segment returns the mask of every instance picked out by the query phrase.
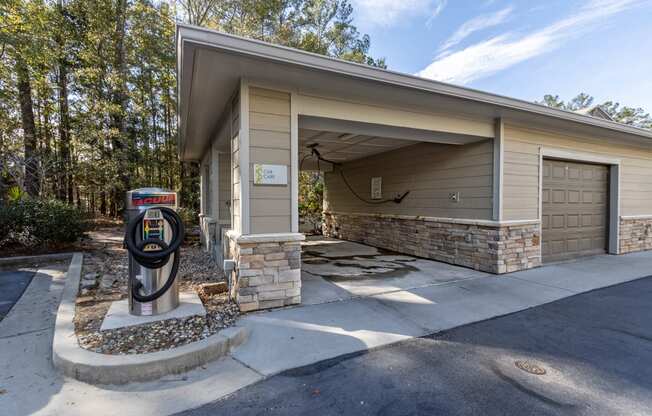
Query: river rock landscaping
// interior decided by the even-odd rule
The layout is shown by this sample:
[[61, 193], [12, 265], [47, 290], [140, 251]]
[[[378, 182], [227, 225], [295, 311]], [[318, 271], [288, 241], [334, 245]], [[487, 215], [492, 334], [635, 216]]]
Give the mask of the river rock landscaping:
[[197, 292], [206, 310], [206, 316], [192, 316], [180, 319], [172, 319], [135, 326], [101, 331], [100, 326], [112, 302], [127, 298], [128, 264], [127, 254], [120, 244], [105, 244], [102, 248], [85, 253], [82, 275], [76, 305], [75, 328], [80, 346], [91, 351], [106, 354], [135, 354], [159, 351], [176, 347], [206, 338], [233, 324], [239, 314], [238, 305], [228, 299], [223, 274], [212, 259], [197, 245], [184, 246], [181, 250], [181, 260], [177, 277], [181, 292], [193, 291]]

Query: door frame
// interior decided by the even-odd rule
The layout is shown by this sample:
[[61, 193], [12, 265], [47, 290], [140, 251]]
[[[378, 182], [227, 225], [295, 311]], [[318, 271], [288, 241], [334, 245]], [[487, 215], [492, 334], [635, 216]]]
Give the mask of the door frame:
[[609, 182], [608, 186], [609, 194], [609, 208], [608, 247], [607, 253], [612, 254], [619, 254], [619, 250], [620, 206], [620, 171], [621, 159], [613, 158], [599, 154], [543, 146], [539, 146], [539, 178], [538, 201], [538, 216], [540, 224], [542, 224], [542, 198], [543, 176], [543, 159], [546, 158], [605, 165], [609, 167]]

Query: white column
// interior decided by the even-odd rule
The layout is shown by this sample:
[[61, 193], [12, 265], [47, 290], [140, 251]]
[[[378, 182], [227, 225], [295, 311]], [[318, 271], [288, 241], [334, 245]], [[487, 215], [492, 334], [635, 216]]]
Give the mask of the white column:
[[492, 218], [496, 221], [501, 221], [503, 218], [503, 180], [504, 158], [504, 125], [502, 117], [495, 120], [495, 135], [493, 141], [493, 214]]
[[298, 123], [298, 105], [296, 92], [292, 92], [290, 99], [290, 131], [291, 135], [290, 139], [291, 163], [291, 216], [291, 232], [295, 233], [299, 232], [298, 198], [299, 176], [299, 145], [298, 132], [299, 128]]
[[249, 110], [249, 85], [246, 79], [242, 79], [240, 89], [240, 121], [239, 144], [240, 188], [240, 210], [241, 234], [245, 235], [250, 233], [250, 176], [249, 172], [250, 166], [250, 151], [249, 128], [249, 121], [250, 117]]

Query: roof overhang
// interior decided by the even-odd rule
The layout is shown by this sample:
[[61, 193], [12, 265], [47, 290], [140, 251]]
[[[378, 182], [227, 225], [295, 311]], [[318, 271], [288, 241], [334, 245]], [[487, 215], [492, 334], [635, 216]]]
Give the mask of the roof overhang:
[[240, 79], [248, 79], [285, 89], [313, 94], [319, 94], [361, 102], [375, 102], [379, 105], [409, 108], [425, 112], [454, 113], [465, 117], [490, 120], [501, 116], [511, 122], [544, 129], [551, 128], [612, 141], [628, 142], [648, 146], [652, 144], [652, 131], [520, 100], [345, 61], [294, 49], [226, 34], [199, 27], [179, 24], [176, 32], [177, 50], [179, 138], [179, 155], [182, 160], [199, 160], [215, 134], [227, 104], [239, 87]]

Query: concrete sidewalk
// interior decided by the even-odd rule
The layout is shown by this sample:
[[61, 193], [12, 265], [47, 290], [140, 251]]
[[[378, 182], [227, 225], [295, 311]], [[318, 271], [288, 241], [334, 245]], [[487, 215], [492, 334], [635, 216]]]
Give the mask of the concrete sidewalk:
[[99, 416], [120, 414], [121, 416], [166, 415], [197, 407], [231, 393], [262, 378], [261, 376], [230, 357], [218, 360], [182, 375], [165, 377], [148, 383], [135, 383], [117, 386], [94, 386], [65, 377], [56, 372], [52, 364], [52, 338], [56, 315], [65, 281], [66, 264], [39, 268], [26, 291], [9, 313], [0, 323], [0, 416], [45, 415], [90, 415]]
[[519, 311], [584, 292], [652, 275], [652, 252], [641, 252], [620, 256], [603, 255], [568, 263], [547, 266], [536, 269], [499, 276], [486, 275], [448, 283], [425, 286], [321, 304], [250, 314], [240, 320], [239, 325], [250, 327], [251, 333], [249, 341], [232, 353], [235, 358], [265, 377], [287, 370], [350, 353], [391, 344], [396, 342]]
[[480, 276], [452, 282], [385, 292], [371, 296], [245, 315], [238, 325], [251, 327], [252, 333], [248, 343], [235, 350], [233, 356], [212, 363], [180, 376], [168, 377], [147, 383], [137, 383], [118, 386], [93, 386], [64, 377], [54, 371], [51, 361], [52, 328], [63, 285], [64, 275], [59, 267], [40, 269], [20, 300], [0, 324], [0, 390], [0, 415], [119, 415], [172, 414], [217, 400], [237, 390], [278, 372], [346, 354], [386, 345], [399, 341], [521, 310], [590, 290], [624, 282], [652, 274], [652, 251], [620, 256], [601, 256], [576, 262], [551, 266], [504, 276]]

